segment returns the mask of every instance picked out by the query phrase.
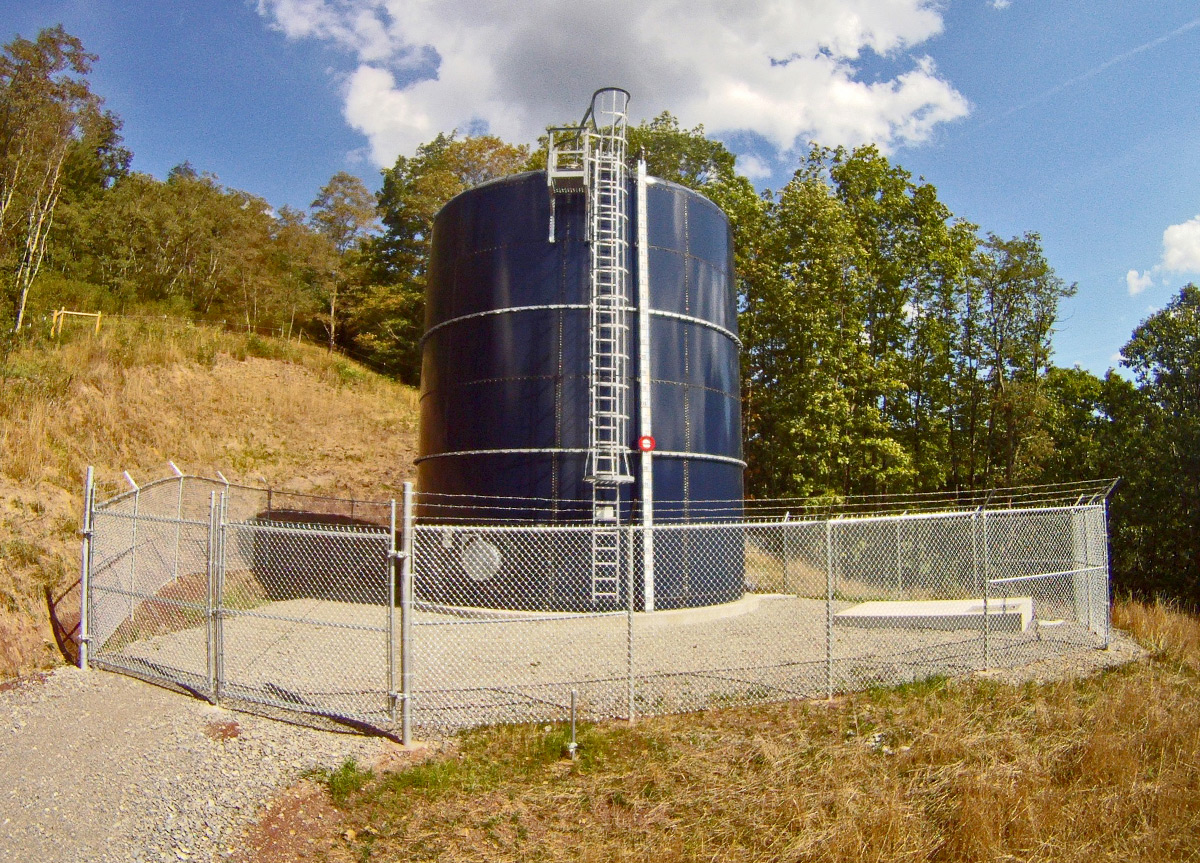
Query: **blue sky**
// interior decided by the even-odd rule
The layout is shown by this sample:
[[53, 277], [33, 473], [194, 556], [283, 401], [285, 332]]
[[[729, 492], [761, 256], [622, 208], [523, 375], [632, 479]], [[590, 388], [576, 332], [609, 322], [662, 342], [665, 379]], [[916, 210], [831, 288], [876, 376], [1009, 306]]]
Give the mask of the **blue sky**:
[[803, 143], [879, 143], [897, 163], [933, 183], [954, 213], [1004, 237], [1037, 230], [1053, 267], [1080, 292], [1063, 306], [1055, 359], [1103, 374], [1137, 323], [1200, 273], [1200, 10], [1195, 1], [1046, 0], [768, 0], [742, 5], [725, 0], [628, 0], [570, 5], [554, 0], [185, 0], [12, 0], [0, 5], [0, 37], [32, 36], [43, 26], [61, 23], [99, 57], [93, 87], [122, 118], [136, 169], [160, 176], [184, 160], [274, 204], [306, 207], [333, 172], [349, 169], [377, 186], [378, 168], [442, 130], [488, 128], [512, 140], [531, 140], [545, 124], [577, 116], [595, 86], [618, 83], [632, 90], [635, 118], [670, 109], [687, 124], [701, 123], [742, 153], [741, 164], [758, 184], [775, 188], [787, 181]]

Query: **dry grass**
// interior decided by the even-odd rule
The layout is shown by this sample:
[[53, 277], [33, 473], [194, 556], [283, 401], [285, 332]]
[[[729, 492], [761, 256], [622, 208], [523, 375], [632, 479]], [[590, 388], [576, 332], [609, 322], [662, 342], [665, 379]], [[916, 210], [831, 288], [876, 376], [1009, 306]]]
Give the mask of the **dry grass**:
[[342, 835], [323, 838], [324, 860], [348, 860], [945, 861], [1174, 861], [1200, 859], [1200, 712], [1197, 708], [1200, 620], [1169, 608], [1125, 603], [1116, 617], [1156, 651], [1148, 661], [1085, 680], [1015, 687], [980, 679], [943, 680], [861, 693], [833, 702], [804, 702], [585, 727], [578, 761], [564, 760], [565, 732], [561, 726], [509, 726], [483, 730], [461, 737], [453, 753], [379, 778], [347, 797]]
[[318, 348], [166, 322], [107, 321], [98, 338], [83, 330], [69, 332], [61, 342], [32, 344], [12, 355], [0, 381], [0, 678], [56, 662], [43, 591], [59, 597], [76, 578], [83, 475], [87, 464], [96, 465], [102, 498], [126, 469], [141, 481], [168, 474], [167, 459], [192, 473], [224, 472], [231, 480], [308, 492], [376, 498], [392, 497], [411, 475], [415, 451], [416, 393]]

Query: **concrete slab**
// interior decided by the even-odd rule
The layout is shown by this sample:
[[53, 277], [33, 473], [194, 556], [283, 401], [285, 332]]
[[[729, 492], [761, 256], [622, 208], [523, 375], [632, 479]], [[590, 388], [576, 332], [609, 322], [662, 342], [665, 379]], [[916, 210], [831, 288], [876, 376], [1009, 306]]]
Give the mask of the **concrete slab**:
[[[892, 601], [873, 601], [856, 605], [834, 614], [834, 624], [869, 628], [961, 630], [983, 629], [985, 605], [983, 598], [960, 600]], [[992, 597], [987, 600], [988, 628], [998, 631], [1024, 632], [1033, 618], [1033, 601], [1031, 597]]]

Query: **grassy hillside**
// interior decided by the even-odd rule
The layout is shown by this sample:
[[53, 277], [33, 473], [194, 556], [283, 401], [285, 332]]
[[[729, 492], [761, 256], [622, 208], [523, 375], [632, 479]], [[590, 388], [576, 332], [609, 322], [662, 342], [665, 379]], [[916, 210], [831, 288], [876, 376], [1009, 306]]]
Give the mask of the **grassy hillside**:
[[349, 763], [324, 777], [330, 809], [321, 820], [299, 821], [296, 857], [342, 863], [395, 860], [544, 861], [919, 861], [1043, 861], [1048, 863], [1200, 860], [1200, 620], [1167, 607], [1120, 603], [1114, 619], [1151, 650], [1150, 658], [1092, 678], [1016, 686], [981, 678], [941, 679], [848, 695], [832, 701], [805, 701], [581, 727], [578, 759], [566, 760], [567, 731], [562, 724], [501, 726], [470, 732], [421, 764], [375, 776]]
[[119, 474], [126, 469], [140, 482], [169, 474], [168, 459], [186, 472], [210, 475], [220, 469], [230, 480], [300, 491], [380, 499], [398, 495], [401, 482], [412, 478], [416, 427], [416, 392], [322, 349], [162, 321], [106, 320], [98, 336], [81, 326], [58, 341], [42, 340], [12, 354], [0, 382], [0, 677], [27, 672], [58, 660], [48, 624], [44, 588], [60, 593], [77, 578], [83, 478], [87, 464], [96, 466], [100, 497], [124, 487]]

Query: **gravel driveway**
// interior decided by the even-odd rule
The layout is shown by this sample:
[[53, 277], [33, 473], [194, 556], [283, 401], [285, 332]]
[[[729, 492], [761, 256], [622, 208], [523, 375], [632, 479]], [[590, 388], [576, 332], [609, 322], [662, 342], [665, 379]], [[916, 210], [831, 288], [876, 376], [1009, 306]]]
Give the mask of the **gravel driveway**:
[[0, 695], [0, 776], [4, 777], [0, 800], [0, 859], [9, 863], [124, 863], [128, 861], [201, 861], [228, 859], [229, 846], [271, 796], [308, 768], [339, 766], [347, 757], [369, 765], [396, 745], [384, 739], [320, 731], [242, 713], [233, 713], [134, 679], [102, 671], [83, 672], [63, 666], [40, 681], [25, 681]]

